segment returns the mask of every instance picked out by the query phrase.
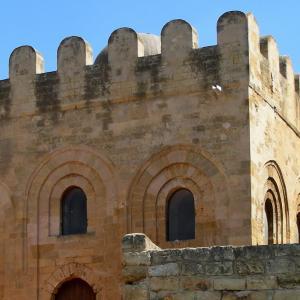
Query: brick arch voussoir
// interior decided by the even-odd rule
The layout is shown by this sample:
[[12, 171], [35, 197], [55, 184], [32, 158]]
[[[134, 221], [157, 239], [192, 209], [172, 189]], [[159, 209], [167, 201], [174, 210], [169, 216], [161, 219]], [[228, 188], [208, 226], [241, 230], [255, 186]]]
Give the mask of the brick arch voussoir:
[[27, 185], [25, 194], [26, 204], [26, 209], [28, 205], [28, 198], [33, 199], [37, 198], [40, 190], [44, 183], [47, 182], [47, 179], [52, 173], [65, 164], [80, 163], [87, 166], [97, 172], [104, 183], [110, 187], [114, 186], [114, 190], [116, 190], [117, 184], [115, 168], [112, 162], [94, 150], [88, 147], [84, 146], [76, 147], [67, 147], [53, 151], [45, 157], [39, 165], [33, 172], [29, 180]]
[[83, 264], [73, 262], [66, 264], [62, 265], [55, 270], [43, 284], [43, 290], [52, 296], [56, 294], [63, 283], [74, 278], [80, 278], [86, 282], [92, 287], [95, 294], [99, 294], [102, 290], [101, 279], [96, 273], [93, 269]]
[[105, 182], [115, 181], [115, 168], [112, 162], [104, 156], [89, 147], [85, 146], [77, 146], [75, 147], [66, 147], [58, 149], [52, 152], [42, 159], [42, 162], [38, 166], [33, 172], [28, 181], [26, 189], [26, 197], [33, 190], [42, 184], [52, 171], [67, 162], [80, 162], [87, 165], [92, 167], [100, 173], [103, 180]]

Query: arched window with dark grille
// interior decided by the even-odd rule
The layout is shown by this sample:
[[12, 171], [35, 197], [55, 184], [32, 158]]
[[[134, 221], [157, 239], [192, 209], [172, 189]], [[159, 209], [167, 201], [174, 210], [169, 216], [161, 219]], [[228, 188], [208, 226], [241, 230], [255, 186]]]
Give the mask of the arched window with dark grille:
[[274, 244], [274, 214], [273, 205], [270, 199], [267, 199], [265, 202], [265, 230], [266, 240], [267, 244]]
[[300, 211], [297, 215], [297, 222], [298, 236], [298, 243], [300, 243]]
[[195, 210], [194, 199], [193, 195], [189, 190], [185, 189], [179, 189], [172, 194], [168, 201], [167, 206], [167, 213], [166, 217], [167, 225], [167, 233], [166, 231], [168, 241], [183, 240], [188, 240], [195, 239]]
[[69, 187], [63, 194], [61, 202], [61, 231], [62, 235], [83, 234], [87, 232], [87, 201], [86, 196], [82, 189], [78, 187]]

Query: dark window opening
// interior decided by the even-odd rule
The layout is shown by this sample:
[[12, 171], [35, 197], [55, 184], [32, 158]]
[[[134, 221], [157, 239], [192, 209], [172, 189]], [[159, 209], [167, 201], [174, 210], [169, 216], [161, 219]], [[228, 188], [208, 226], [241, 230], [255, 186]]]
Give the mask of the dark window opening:
[[189, 190], [185, 189], [180, 189], [175, 192], [170, 198], [168, 202], [167, 209], [167, 214], [166, 218], [167, 222], [167, 241], [186, 240], [195, 239], [195, 214], [194, 199], [193, 195]]
[[77, 187], [73, 187], [66, 190], [63, 195], [61, 203], [61, 231], [62, 235], [83, 234], [87, 232], [87, 201], [85, 193], [81, 189]]
[[62, 285], [59, 289], [57, 294], [55, 296], [55, 300], [83, 300], [81, 299], [88, 300], [95, 300], [96, 296], [92, 288], [84, 281], [80, 279], [75, 278], [62, 284]]
[[298, 243], [300, 243], [300, 211], [297, 215], [297, 222], [298, 236]]
[[272, 203], [270, 199], [267, 199], [265, 203], [266, 224], [267, 226], [266, 232], [268, 239], [268, 244], [274, 244], [274, 230], [273, 221], [274, 223], [273, 216], [273, 207]]

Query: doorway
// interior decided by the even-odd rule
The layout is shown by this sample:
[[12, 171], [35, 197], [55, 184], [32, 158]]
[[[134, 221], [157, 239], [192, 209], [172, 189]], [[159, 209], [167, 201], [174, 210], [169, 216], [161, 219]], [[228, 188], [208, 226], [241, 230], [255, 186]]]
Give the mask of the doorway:
[[84, 281], [76, 278], [76, 279], [69, 280], [62, 284], [57, 293], [54, 300], [96, 300], [96, 296], [91, 286], [89, 285]]

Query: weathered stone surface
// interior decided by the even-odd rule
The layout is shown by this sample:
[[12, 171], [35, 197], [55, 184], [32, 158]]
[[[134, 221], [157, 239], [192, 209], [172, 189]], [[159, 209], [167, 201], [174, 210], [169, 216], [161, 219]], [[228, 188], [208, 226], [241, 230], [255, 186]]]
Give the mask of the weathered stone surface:
[[148, 296], [147, 286], [132, 286], [128, 285], [126, 286], [125, 286], [123, 291], [124, 295], [124, 300], [145, 300], [149, 299]]
[[149, 269], [149, 276], [155, 276], [159, 277], [174, 276], [179, 275], [180, 271], [180, 268], [178, 264], [176, 263], [171, 263], [167, 264], [154, 266], [150, 266]]
[[216, 278], [218, 279], [214, 279], [214, 289], [218, 291], [219, 290], [244, 290], [246, 287], [246, 280], [243, 278]]
[[218, 262], [210, 262], [206, 264], [206, 274], [211, 275], [229, 275], [233, 274], [233, 266], [232, 262], [220, 262], [216, 261]]
[[194, 262], [195, 263], [182, 264], [182, 269], [181, 274], [184, 275], [194, 275], [203, 274], [205, 269], [204, 264], [198, 264]]
[[253, 277], [247, 277], [247, 281], [246, 286], [247, 284], [247, 289], [252, 290], [272, 290], [278, 288], [277, 276], [255, 276]]
[[[293, 245], [271, 245], [269, 246], [226, 247], [227, 258], [231, 261], [218, 261], [226, 257], [222, 255], [215, 255], [220, 251], [220, 247], [177, 249], [175, 254], [173, 249], [161, 250], [149, 250], [141, 253], [151, 255], [151, 265], [140, 265], [140, 261], [136, 259], [136, 267], [131, 266], [133, 261], [129, 260], [130, 266], [124, 266], [125, 273], [128, 267], [136, 271], [136, 280], [131, 281], [129, 286], [133, 285], [145, 289], [145, 285], [149, 293], [147, 300], [167, 299], [172, 300], [182, 299], [201, 300], [271, 300], [298, 299], [300, 291], [300, 276], [295, 267], [291, 268], [298, 259], [300, 252], [300, 247]], [[123, 255], [127, 256], [131, 254], [125, 249]], [[142, 278], [138, 277], [142, 273], [147, 275]], [[245, 267], [239, 268], [241, 261]], [[242, 253], [246, 254], [242, 261]], [[126, 280], [123, 285], [128, 286]], [[173, 261], [176, 256], [176, 262]]]
[[[150, 265], [151, 261], [151, 257], [149, 252], [143, 251], [145, 252], [134, 252], [124, 253], [123, 258], [124, 263], [128, 266], [133, 265]], [[128, 247], [127, 250], [125, 251], [128, 251]]]
[[[289, 297], [276, 292], [280, 289], [298, 289], [298, 275], [300, 271], [300, 245], [283, 246], [231, 247], [248, 245], [299, 243], [297, 215], [300, 211], [300, 132], [299, 75], [295, 75], [289, 58], [279, 54], [275, 39], [261, 36], [254, 15], [233, 11], [222, 15], [217, 24], [217, 45], [199, 48], [197, 31], [185, 20], [174, 20], [165, 25], [160, 36], [138, 33], [129, 28], [118, 29], [112, 33], [105, 48], [93, 64], [92, 49], [81, 37], [70, 37], [63, 40], [58, 49], [58, 69], [44, 74], [43, 57], [29, 45], [13, 50], [9, 64], [9, 79], [0, 80], [0, 241], [0, 299], [49, 300], [68, 280], [79, 278], [88, 283], [98, 299], [121, 299], [121, 281], [126, 280], [125, 291], [129, 299], [174, 297], [191, 299], [235, 297], [240, 298]], [[170, 241], [168, 237], [168, 204], [174, 192], [186, 188], [194, 195], [195, 239]], [[82, 189], [87, 199], [86, 234], [63, 235], [63, 201], [71, 187]], [[254, 288], [245, 297], [237, 291], [213, 291], [213, 281], [229, 279], [246, 279], [246, 286]], [[273, 209], [273, 232], [267, 230], [266, 204], [270, 202]]]
[[165, 277], [161, 278], [157, 277], [154, 277], [150, 278], [150, 289], [153, 291], [174, 291], [178, 290], [179, 286], [179, 278], [177, 277]]

